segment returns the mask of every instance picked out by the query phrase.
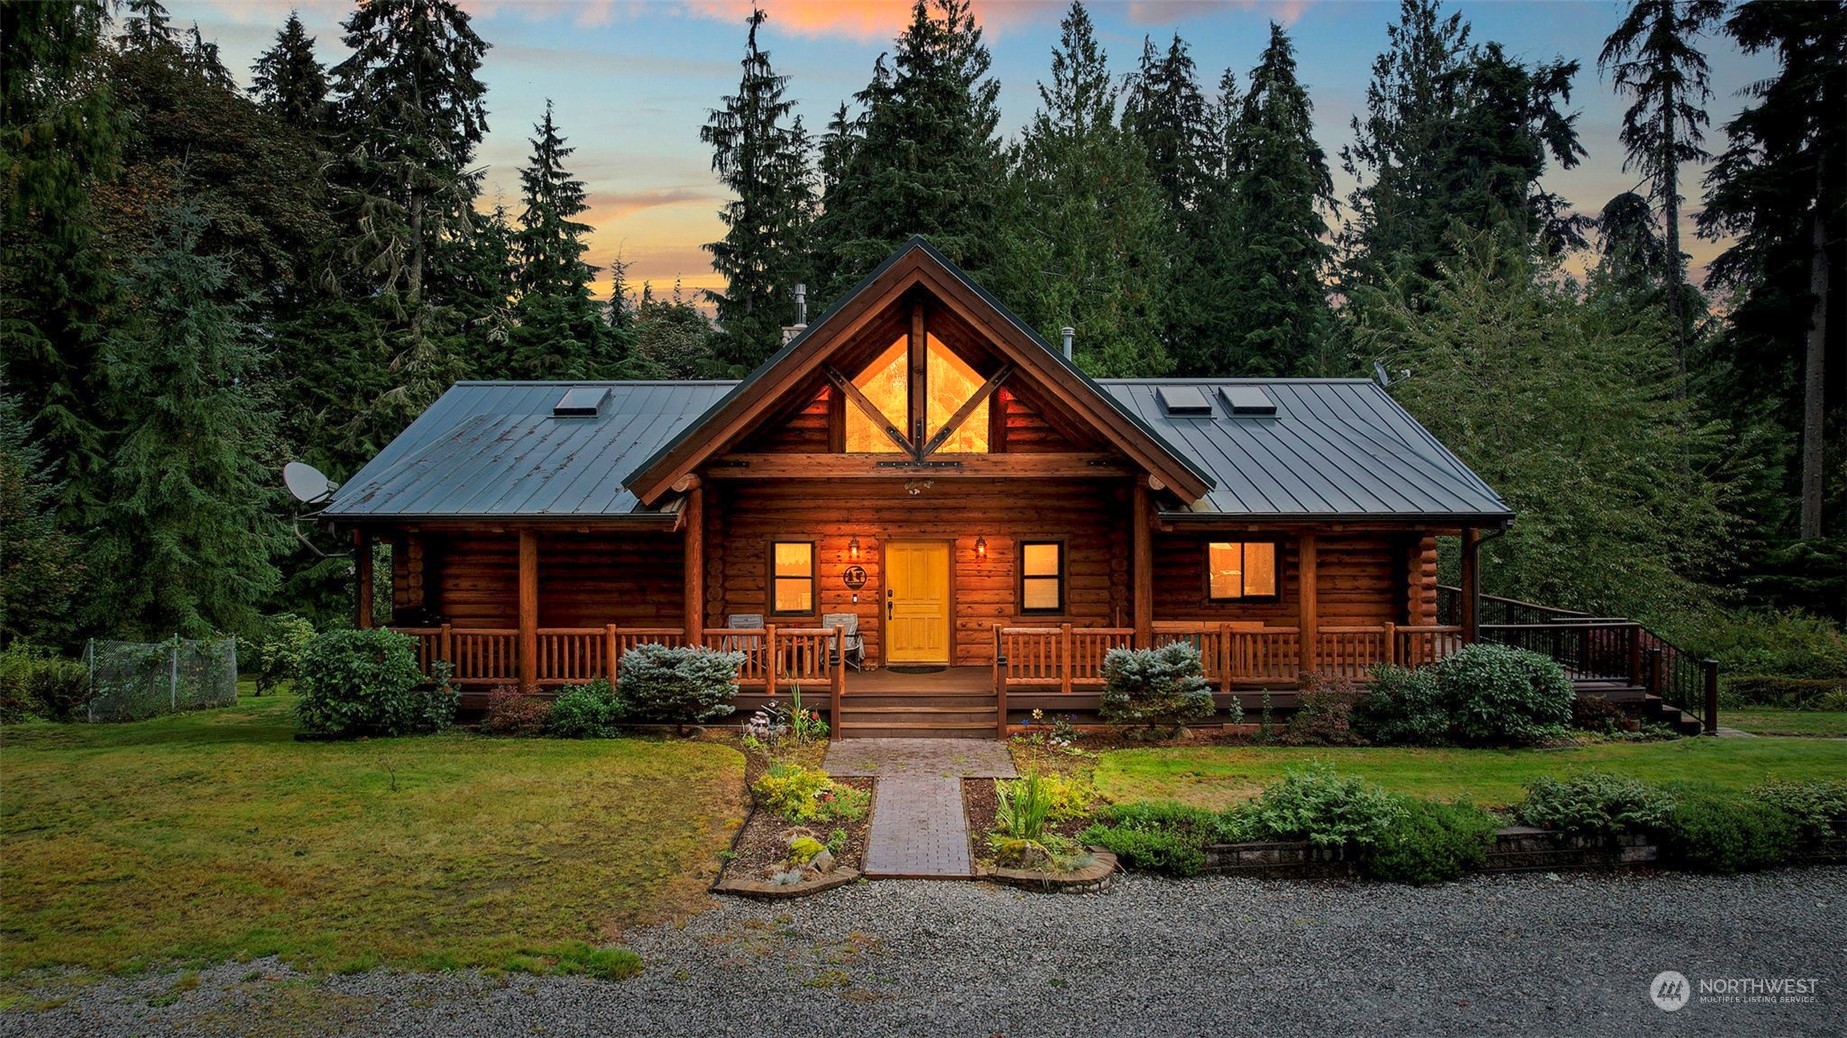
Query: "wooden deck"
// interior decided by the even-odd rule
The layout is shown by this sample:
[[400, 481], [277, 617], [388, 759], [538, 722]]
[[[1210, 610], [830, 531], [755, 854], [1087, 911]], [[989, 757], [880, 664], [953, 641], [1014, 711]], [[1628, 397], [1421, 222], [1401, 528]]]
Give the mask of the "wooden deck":
[[992, 668], [985, 666], [958, 666], [927, 674], [902, 673], [886, 669], [859, 671], [849, 669], [845, 677], [844, 694], [848, 696], [861, 695], [992, 693], [994, 689]]

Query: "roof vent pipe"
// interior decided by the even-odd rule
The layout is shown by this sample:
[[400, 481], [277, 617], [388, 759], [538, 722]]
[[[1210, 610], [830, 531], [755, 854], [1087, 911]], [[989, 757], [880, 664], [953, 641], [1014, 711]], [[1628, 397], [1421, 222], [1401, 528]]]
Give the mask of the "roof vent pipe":
[[795, 324], [799, 326], [806, 326], [806, 288], [805, 283], [798, 283], [794, 288], [794, 297], [796, 308], [796, 317]]
[[1064, 357], [1068, 361], [1073, 360], [1073, 346], [1075, 331], [1074, 327], [1066, 326], [1061, 329], [1061, 333]]

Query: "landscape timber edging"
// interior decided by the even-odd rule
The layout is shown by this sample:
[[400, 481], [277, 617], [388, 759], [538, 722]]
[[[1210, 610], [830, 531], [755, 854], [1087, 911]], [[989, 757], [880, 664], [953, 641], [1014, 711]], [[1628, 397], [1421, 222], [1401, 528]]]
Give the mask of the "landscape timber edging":
[[819, 878], [795, 884], [777, 884], [769, 881], [745, 878], [723, 878], [711, 888], [715, 892], [764, 899], [784, 899], [810, 896], [856, 882], [861, 878], [858, 871], [842, 867]]
[[1034, 870], [977, 867], [972, 877], [1012, 886], [1049, 893], [1092, 894], [1106, 893], [1112, 886], [1114, 875], [1120, 870], [1116, 856], [1108, 852], [1093, 848], [1088, 852], [1095, 860], [1089, 865], [1071, 872], [1049, 872]]
[[[1640, 866], [1658, 861], [1660, 849], [1643, 836], [1627, 834], [1611, 838], [1576, 836], [1560, 832], [1523, 826], [1509, 826], [1497, 831], [1483, 867], [1471, 871], [1484, 873]], [[1269, 878], [1316, 879], [1350, 878], [1358, 875], [1358, 864], [1341, 848], [1321, 847], [1305, 841], [1270, 841], [1206, 846], [1207, 863], [1201, 871], [1207, 874], [1251, 875]]]

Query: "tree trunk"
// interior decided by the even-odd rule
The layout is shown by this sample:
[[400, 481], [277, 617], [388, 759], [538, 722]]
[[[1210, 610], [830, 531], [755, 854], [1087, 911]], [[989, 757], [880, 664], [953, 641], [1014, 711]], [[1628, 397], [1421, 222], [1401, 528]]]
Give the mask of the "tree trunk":
[[1825, 218], [1819, 203], [1812, 222], [1811, 291], [1814, 299], [1805, 352], [1801, 468], [1801, 505], [1800, 538], [1805, 541], [1819, 538], [1823, 533], [1826, 336], [1828, 316], [1829, 266]]

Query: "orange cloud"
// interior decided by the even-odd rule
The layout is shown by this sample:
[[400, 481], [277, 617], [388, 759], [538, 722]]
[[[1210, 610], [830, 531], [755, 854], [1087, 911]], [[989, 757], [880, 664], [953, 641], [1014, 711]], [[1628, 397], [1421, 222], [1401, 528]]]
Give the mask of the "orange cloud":
[[[844, 36], [865, 40], [893, 40], [911, 21], [914, 0], [761, 0], [773, 28], [808, 36]], [[1049, 13], [1054, 21], [1058, 12], [1068, 6], [1068, 0], [975, 0], [973, 10], [978, 24], [989, 29], [1040, 20]], [[737, 23], [748, 17], [752, 8], [751, 0], [684, 0], [684, 7], [694, 15]]]

